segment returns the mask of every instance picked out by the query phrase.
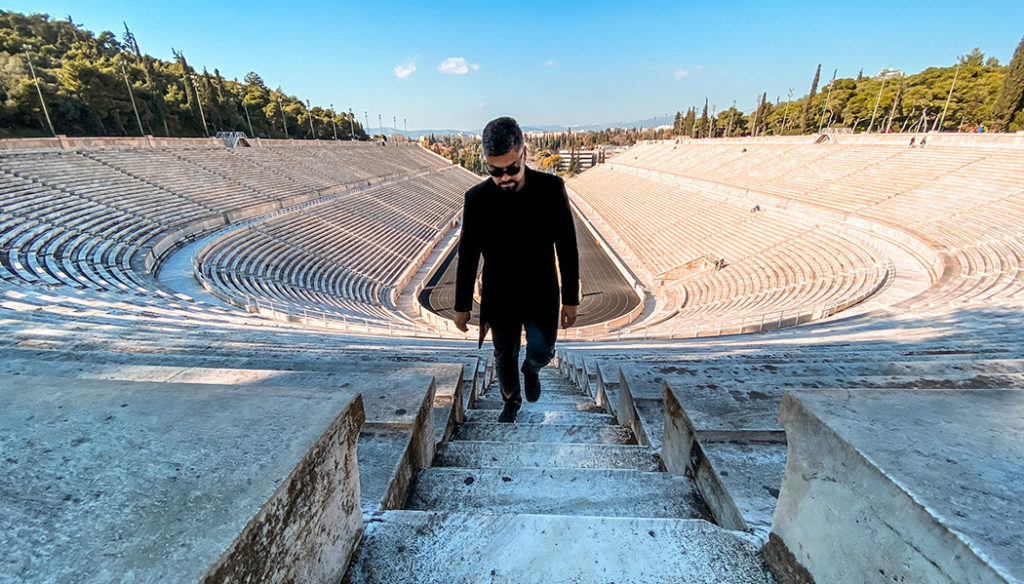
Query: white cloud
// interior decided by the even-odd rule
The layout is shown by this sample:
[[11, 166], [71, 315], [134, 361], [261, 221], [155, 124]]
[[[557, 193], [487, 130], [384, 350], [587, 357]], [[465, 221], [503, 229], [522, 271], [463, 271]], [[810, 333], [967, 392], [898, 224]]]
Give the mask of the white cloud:
[[547, 60], [543, 62], [543, 65], [550, 67], [552, 67], [556, 65], [558, 63], [554, 60]]
[[480, 102], [477, 107], [479, 108], [477, 109], [482, 109], [486, 107], [486, 103], [484, 102]]
[[673, 74], [676, 79], [684, 79], [694, 74], [699, 73], [704, 70], [704, 65], [697, 65], [688, 70], [680, 68], [675, 70]]
[[397, 77], [403, 79], [407, 78], [413, 74], [416, 70], [415, 59], [408, 59], [405, 64], [399, 64], [394, 67], [394, 72]]
[[438, 68], [439, 73], [463, 75], [476, 70], [480, 69], [480, 65], [467, 62], [465, 58], [461, 57], [450, 57], [441, 62]]

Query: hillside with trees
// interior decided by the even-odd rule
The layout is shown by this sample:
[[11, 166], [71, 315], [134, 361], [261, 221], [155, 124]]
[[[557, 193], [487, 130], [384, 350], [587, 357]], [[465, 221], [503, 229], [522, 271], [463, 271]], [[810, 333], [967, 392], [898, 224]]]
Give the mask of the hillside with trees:
[[144, 54], [127, 26], [120, 38], [109, 30], [95, 35], [70, 20], [52, 20], [46, 15], [29, 15], [0, 10], [0, 137], [44, 136], [54, 134], [108, 136], [138, 136], [143, 134], [180, 137], [200, 137], [222, 131], [242, 131], [249, 135], [274, 138], [368, 139], [363, 129], [349, 112], [334, 112], [287, 94], [279, 87], [270, 89], [258, 73], [249, 72], [242, 81], [225, 79], [217, 69], [200, 71], [191, 66], [182, 52], [174, 51], [175, 61], [169, 62]]
[[838, 78], [828, 80], [820, 88], [821, 66], [817, 67], [808, 93], [797, 99], [770, 101], [766, 92], [756, 97], [754, 110], [746, 114], [734, 106], [717, 112], [705, 102], [699, 114], [696, 106], [676, 113], [672, 134], [697, 138], [748, 135], [794, 135], [818, 132], [823, 129], [843, 128], [856, 132], [947, 131], [1024, 131], [1024, 39], [1021, 39], [1009, 66], [1001, 66], [995, 57], [987, 57], [978, 47], [949, 67], [932, 67], [910, 76], [896, 71], [883, 71], [874, 77]]
[[[173, 51], [174, 60], [169, 62], [144, 54], [128, 26], [120, 36], [108, 31], [93, 35], [70, 19], [56, 21], [47, 16], [0, 11], [0, 137], [48, 136], [55, 133], [71, 135], [197, 137], [230, 130], [270, 138], [369, 139], [353, 113], [315, 106], [268, 84], [254, 71], [241, 80], [224, 78], [217, 69], [194, 69], [181, 51]], [[551, 157], [562, 149], [589, 149], [599, 145], [627, 146], [639, 140], [687, 136], [694, 138], [758, 135], [812, 134], [828, 128], [857, 132], [940, 131], [1024, 131], [1024, 38], [1006, 67], [976, 48], [947, 67], [933, 67], [911, 75], [887, 69], [872, 77], [834, 78], [817, 65], [807, 93], [794, 99], [793, 90], [772, 100], [766, 90], [755, 96], [750, 111], [737, 107], [738, 99], [725, 109], [707, 101], [677, 112], [672, 128], [619, 128], [593, 132], [562, 132], [531, 139], [533, 150]], [[425, 145], [476, 172], [482, 170], [482, 157], [471, 139], [429, 137]]]

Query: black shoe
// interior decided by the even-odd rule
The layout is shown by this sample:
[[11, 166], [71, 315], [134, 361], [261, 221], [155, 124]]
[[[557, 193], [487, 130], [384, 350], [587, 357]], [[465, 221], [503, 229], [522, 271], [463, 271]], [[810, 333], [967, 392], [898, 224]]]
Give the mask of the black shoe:
[[503, 409], [498, 418], [498, 423], [514, 423], [517, 417], [517, 414], [519, 410], [519, 405], [515, 405], [508, 402], [505, 402]]
[[538, 373], [532, 373], [526, 370], [522, 370], [524, 383], [524, 390], [525, 396], [528, 402], [536, 402], [539, 398], [541, 390], [541, 387]]

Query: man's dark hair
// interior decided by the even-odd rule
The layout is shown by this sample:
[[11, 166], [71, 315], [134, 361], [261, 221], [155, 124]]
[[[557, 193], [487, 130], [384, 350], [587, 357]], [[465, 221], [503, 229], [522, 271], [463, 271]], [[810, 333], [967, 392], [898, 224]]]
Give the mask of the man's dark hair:
[[510, 117], [500, 117], [489, 122], [484, 129], [482, 139], [484, 156], [501, 156], [513, 151], [517, 151], [523, 147], [524, 143], [523, 134], [516, 120]]

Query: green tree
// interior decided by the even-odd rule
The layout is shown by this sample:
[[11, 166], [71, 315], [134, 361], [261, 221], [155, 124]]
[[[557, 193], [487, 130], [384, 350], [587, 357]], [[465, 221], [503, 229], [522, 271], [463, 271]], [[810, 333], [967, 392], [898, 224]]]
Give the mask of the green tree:
[[748, 120], [740, 110], [734, 106], [729, 108], [718, 113], [717, 116], [716, 126], [720, 131], [720, 135], [728, 137], [741, 135], [746, 132]]
[[968, 65], [981, 66], [984, 61], [984, 54], [979, 47], [974, 47], [970, 53], [958, 57], [958, 61], [960, 65]]
[[707, 135], [710, 129], [710, 123], [708, 111], [709, 103], [707, 97], [700, 118], [695, 129], [696, 137], [703, 138]]
[[994, 129], [1015, 131], [1024, 128], [1015, 121], [1015, 117], [1024, 111], [1024, 38], [1022, 38], [1016, 49], [1012, 58], [1006, 70], [1004, 79], [992, 109], [992, 117]]
[[696, 137], [696, 107], [690, 107], [685, 115], [682, 126], [682, 135], [693, 137]]
[[[813, 109], [812, 103], [816, 94], [820, 77], [821, 64], [819, 63], [813, 78], [810, 91], [807, 98], [802, 112], [800, 128], [802, 133], [806, 130], [809, 124], [815, 116]], [[817, 124], [811, 124], [813, 128], [817, 129]]]

